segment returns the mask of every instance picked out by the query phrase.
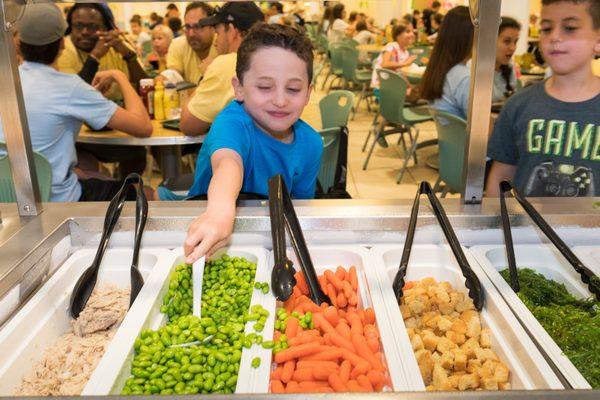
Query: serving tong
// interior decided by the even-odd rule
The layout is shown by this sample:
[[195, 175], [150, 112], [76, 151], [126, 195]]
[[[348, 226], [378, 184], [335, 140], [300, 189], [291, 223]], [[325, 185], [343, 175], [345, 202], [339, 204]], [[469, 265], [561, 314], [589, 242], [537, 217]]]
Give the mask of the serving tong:
[[519, 292], [520, 288], [519, 282], [511, 230], [510, 221], [506, 205], [505, 192], [511, 192], [513, 196], [533, 221], [544, 234], [554, 245], [580, 276], [582, 281], [587, 285], [590, 292], [595, 295], [596, 299], [600, 301], [600, 279], [589, 269], [584, 265], [557, 234], [529, 201], [517, 191], [509, 181], [503, 181], [499, 184], [500, 192], [500, 206], [503, 232], [510, 277], [510, 286], [515, 292]]
[[126, 201], [126, 196], [130, 188], [134, 187], [136, 191], [136, 214], [133, 255], [130, 271], [131, 288], [130, 293], [130, 308], [144, 283], [143, 277], [138, 269], [139, 253], [143, 231], [146, 223], [148, 211], [148, 203], [144, 192], [143, 181], [139, 174], [133, 173], [128, 175], [120, 189], [110, 202], [105, 216], [103, 230], [99, 245], [94, 259], [89, 267], [85, 270], [76, 283], [71, 296], [69, 309], [72, 318], [76, 319], [84, 308], [96, 284], [99, 268], [110, 239]]
[[292, 262], [287, 258], [285, 233], [286, 227], [294, 251], [307, 282], [309, 288], [311, 300], [318, 305], [324, 303], [331, 304], [331, 300], [322, 290], [319, 284], [315, 270], [296, 214], [288, 190], [280, 174], [269, 179], [269, 206], [273, 246], [275, 262], [271, 276], [271, 286], [277, 299], [285, 302], [291, 295], [296, 284], [295, 273]]
[[477, 310], [482, 310], [484, 303], [484, 294], [479, 280], [471, 268], [453, 229], [441, 204], [433, 192], [429, 182], [423, 181], [418, 188], [412, 208], [406, 239], [398, 271], [395, 276], [393, 283], [393, 289], [397, 300], [399, 304], [403, 295], [403, 289], [411, 252], [415, 232], [419, 209], [421, 195], [425, 194], [428, 198], [437, 220], [448, 242], [465, 279], [465, 284], [468, 289], [469, 297], [472, 299]]

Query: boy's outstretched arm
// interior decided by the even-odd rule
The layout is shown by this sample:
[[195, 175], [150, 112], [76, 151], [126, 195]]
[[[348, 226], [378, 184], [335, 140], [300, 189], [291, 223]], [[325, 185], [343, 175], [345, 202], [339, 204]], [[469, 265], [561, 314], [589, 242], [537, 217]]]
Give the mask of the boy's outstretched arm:
[[242, 187], [243, 177], [243, 163], [239, 154], [231, 149], [221, 148], [211, 155], [211, 163], [213, 174], [208, 189], [208, 202], [206, 211], [193, 221], [190, 225], [184, 245], [184, 251], [187, 263], [192, 263], [204, 255], [210, 255], [228, 242], [233, 230], [236, 207], [236, 201]]
[[515, 165], [507, 164], [499, 162], [494, 160], [491, 167], [487, 181], [485, 192], [486, 197], [499, 197], [499, 184], [504, 180], [512, 181], [515, 175], [517, 168]]

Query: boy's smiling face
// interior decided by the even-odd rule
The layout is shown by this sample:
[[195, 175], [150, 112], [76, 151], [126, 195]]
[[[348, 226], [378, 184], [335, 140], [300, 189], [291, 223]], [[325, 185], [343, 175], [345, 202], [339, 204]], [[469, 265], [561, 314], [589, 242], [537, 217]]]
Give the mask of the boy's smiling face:
[[590, 4], [586, 2], [576, 4], [568, 1], [564, 1], [543, 6], [541, 14], [541, 27], [540, 44], [545, 59], [556, 75], [566, 75], [577, 71], [583, 68], [589, 68], [594, 55], [600, 51], [600, 29], [594, 29], [592, 18], [589, 11]]
[[286, 140], [292, 132], [291, 127], [299, 118], [309, 99], [312, 87], [309, 83], [306, 63], [291, 51], [278, 47], [266, 47], [258, 50], [251, 56], [250, 67], [243, 75], [243, 84], [234, 76], [233, 83], [236, 99], [244, 102], [244, 107], [261, 129], [272, 136], [280, 140]]

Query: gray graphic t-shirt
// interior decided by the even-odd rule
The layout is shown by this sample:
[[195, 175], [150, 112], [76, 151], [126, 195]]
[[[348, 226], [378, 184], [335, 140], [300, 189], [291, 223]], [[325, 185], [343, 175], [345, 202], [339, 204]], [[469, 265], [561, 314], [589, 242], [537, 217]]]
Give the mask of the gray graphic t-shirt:
[[569, 103], [560, 101], [546, 94], [543, 82], [522, 90], [508, 100], [497, 121], [488, 146], [488, 157], [503, 163], [517, 166], [517, 171], [513, 183], [520, 192], [527, 196], [539, 197], [550, 196], [573, 197], [578, 196], [600, 196], [600, 94], [585, 102]]

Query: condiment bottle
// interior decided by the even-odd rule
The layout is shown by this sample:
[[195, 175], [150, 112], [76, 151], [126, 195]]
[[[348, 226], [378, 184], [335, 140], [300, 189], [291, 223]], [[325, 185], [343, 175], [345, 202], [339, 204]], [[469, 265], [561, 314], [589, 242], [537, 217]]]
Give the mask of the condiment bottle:
[[179, 118], [179, 95], [176, 89], [175, 84], [168, 82], [165, 87], [164, 100], [164, 106], [165, 114], [166, 118], [170, 119], [174, 119]]
[[156, 84], [154, 94], [154, 115], [156, 120], [165, 120], [164, 97], [164, 84], [159, 80]]
[[140, 95], [145, 106], [146, 107], [150, 117], [152, 120], [154, 117], [154, 83], [153, 79], [140, 79]]

